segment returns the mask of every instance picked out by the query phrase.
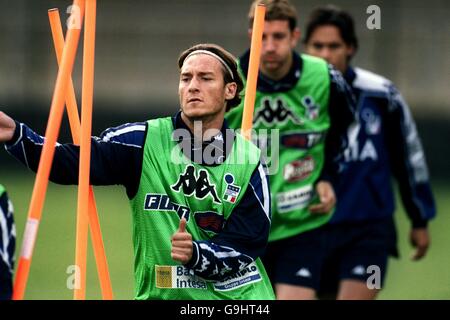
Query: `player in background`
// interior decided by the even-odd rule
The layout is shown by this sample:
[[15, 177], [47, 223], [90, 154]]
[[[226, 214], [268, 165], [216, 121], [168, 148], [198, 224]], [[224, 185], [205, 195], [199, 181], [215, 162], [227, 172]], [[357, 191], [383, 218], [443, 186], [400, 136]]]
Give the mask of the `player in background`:
[[9, 199], [5, 187], [0, 184], [0, 300], [10, 300], [12, 296], [12, 289], [15, 252], [15, 247], [16, 233], [13, 214], [14, 211], [12, 203]]
[[[127, 124], [106, 130], [100, 138], [92, 137], [90, 182], [94, 185], [124, 185], [133, 212], [133, 234], [135, 265], [135, 299], [274, 299], [274, 293], [260, 258], [267, 244], [270, 226], [270, 201], [267, 177], [259, 158], [260, 150], [250, 142], [226, 127], [224, 112], [240, 103], [239, 93], [243, 86], [234, 57], [221, 47], [211, 44], [193, 46], [182, 53], [178, 61], [180, 72], [179, 87], [180, 111], [173, 117], [155, 119], [140, 123]], [[0, 111], [0, 142], [6, 142], [7, 151], [33, 170], [37, 170], [43, 139], [24, 124], [15, 121]], [[71, 144], [57, 144], [50, 179], [58, 184], [78, 184], [79, 147]], [[236, 163], [235, 158], [246, 161]]]
[[[304, 43], [307, 53], [324, 59], [341, 71], [357, 99], [358, 126], [349, 128], [348, 135], [349, 144], [340, 163], [342, 171], [334, 186], [338, 200], [336, 210], [332, 218], [324, 228], [327, 234], [326, 249], [321, 263], [322, 267], [321, 291], [328, 295], [332, 294], [339, 299], [374, 299], [383, 285], [389, 255], [397, 256], [396, 233], [393, 217], [395, 203], [391, 177], [395, 178], [398, 184], [403, 205], [411, 222], [410, 241], [415, 250], [412, 260], [421, 260], [426, 254], [431, 241], [427, 226], [429, 220], [435, 216], [435, 205], [430, 185], [428, 171], [424, 153], [414, 120], [407, 104], [393, 83], [384, 77], [363, 69], [351, 66], [350, 63], [358, 48], [358, 41], [355, 32], [353, 19], [348, 13], [334, 6], [325, 6], [314, 10], [310, 15], [306, 28]], [[379, 280], [372, 283], [367, 278], [378, 272]]]
[[[272, 224], [267, 251], [262, 260], [275, 288], [277, 299], [305, 299], [314, 297], [314, 291], [308, 288], [311, 284], [310, 272], [315, 272], [315, 259], [320, 259], [314, 251], [310, 249], [309, 242], [316, 236], [316, 229], [329, 220], [336, 200], [331, 182], [337, 171], [334, 161], [345, 143], [346, 129], [354, 120], [352, 95], [341, 74], [323, 60], [311, 56], [298, 54], [295, 50], [300, 37], [300, 31], [297, 26], [297, 13], [295, 8], [288, 0], [270, 0], [266, 1], [254, 1], [249, 11], [249, 37], [252, 31], [254, 9], [257, 4], [262, 3], [266, 5], [261, 61], [253, 121], [253, 127], [258, 135], [258, 144], [262, 149], [267, 148], [272, 204]], [[226, 117], [231, 127], [237, 129], [241, 126], [243, 108], [242, 104], [228, 112]], [[249, 50], [238, 59], [241, 74], [247, 75], [249, 60]], [[276, 129], [279, 133], [279, 139], [275, 141], [268, 141]], [[279, 143], [279, 155], [273, 146]], [[261, 135], [262, 130], [267, 130], [267, 136]]]

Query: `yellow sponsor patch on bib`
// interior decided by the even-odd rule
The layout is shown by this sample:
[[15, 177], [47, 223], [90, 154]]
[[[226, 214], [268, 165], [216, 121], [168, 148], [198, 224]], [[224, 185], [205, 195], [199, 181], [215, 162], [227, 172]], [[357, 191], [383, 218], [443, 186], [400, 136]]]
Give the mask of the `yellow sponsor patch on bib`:
[[193, 270], [186, 268], [183, 266], [163, 266], [155, 265], [156, 287], [162, 289], [201, 289], [206, 290], [207, 288], [206, 282], [194, 274]]

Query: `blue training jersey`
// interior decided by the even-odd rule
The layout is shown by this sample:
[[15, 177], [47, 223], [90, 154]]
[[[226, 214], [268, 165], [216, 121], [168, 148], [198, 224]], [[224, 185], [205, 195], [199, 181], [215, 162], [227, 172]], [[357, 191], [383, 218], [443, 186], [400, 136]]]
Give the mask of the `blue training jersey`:
[[[249, 257], [252, 261], [263, 254], [266, 246], [270, 228], [270, 210], [269, 183], [263, 164], [261, 162], [254, 171], [249, 182], [249, 186], [238, 204], [234, 209], [220, 233], [211, 239], [211, 246], [198, 246], [193, 254], [192, 261], [196, 261], [196, 265], [188, 265], [193, 269], [197, 269], [197, 264], [217, 265], [225, 262], [229, 271], [235, 273], [243, 269], [246, 265], [238, 263], [243, 256]], [[100, 137], [92, 137], [91, 144], [91, 154], [90, 181], [92, 185], [124, 185], [129, 199], [133, 199], [138, 191], [143, 163], [143, 147], [146, 143], [148, 122], [129, 123], [105, 130]], [[175, 129], [185, 129], [188, 135], [179, 137], [179, 143], [186, 143], [191, 148], [181, 148], [187, 152], [186, 156], [203, 162], [203, 155], [213, 155], [213, 163], [204, 165], [216, 165], [224, 151], [227, 156], [231, 149], [228, 145], [234, 144], [234, 135], [228, 136], [226, 122], [222, 128], [221, 133], [211, 138], [211, 141], [204, 141], [199, 149], [191, 138], [192, 134], [178, 113], [172, 120]], [[8, 152], [33, 171], [37, 171], [44, 140], [44, 138], [22, 123], [17, 123], [13, 139], [4, 146]], [[57, 143], [50, 178], [52, 182], [69, 185], [78, 184], [79, 146], [71, 144], [61, 144]], [[215, 275], [210, 273], [210, 268], [195, 273], [207, 280]], [[230, 248], [234, 249], [233, 254], [225, 254]], [[205, 149], [211, 150], [205, 154]], [[215, 222], [211, 219], [209, 223]]]
[[428, 170], [424, 153], [416, 127], [408, 106], [401, 95], [390, 81], [378, 75], [359, 68], [349, 68], [344, 76], [351, 87], [357, 100], [357, 112], [358, 122], [348, 128], [348, 146], [340, 160], [340, 174], [335, 185], [338, 202], [336, 210], [330, 222], [334, 224], [344, 222], [354, 222], [380, 219], [392, 216], [395, 210], [395, 198], [391, 181], [393, 176], [397, 180], [403, 205], [414, 227], [424, 227], [430, 219], [434, 217], [436, 210], [429, 180]]

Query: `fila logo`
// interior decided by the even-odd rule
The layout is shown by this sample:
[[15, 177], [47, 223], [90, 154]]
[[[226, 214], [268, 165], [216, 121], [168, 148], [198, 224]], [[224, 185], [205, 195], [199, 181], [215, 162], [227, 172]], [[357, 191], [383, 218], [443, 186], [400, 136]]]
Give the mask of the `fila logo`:
[[[378, 154], [375, 145], [371, 139], [368, 139], [364, 141], [360, 141], [356, 140], [350, 142], [346, 150], [344, 150], [344, 157], [346, 162], [351, 162], [351, 161], [355, 162], [359, 161], [362, 162], [367, 160], [378, 161]], [[363, 145], [361, 149], [362, 143]]]
[[145, 198], [144, 209], [146, 211], [169, 211], [176, 212], [180, 219], [185, 218], [187, 222], [189, 222], [190, 214], [190, 210], [188, 207], [175, 203], [171, 201], [168, 195], [160, 194], [154, 194], [148, 193]]
[[257, 125], [263, 122], [265, 125], [270, 127], [276, 124], [281, 124], [286, 123], [290, 120], [295, 124], [299, 125], [303, 124], [302, 120], [298, 118], [288, 105], [287, 106], [281, 98], [277, 98], [272, 101], [269, 97], [262, 100], [261, 106], [257, 112], [254, 119], [254, 124]]
[[218, 198], [216, 190], [215, 185], [210, 183], [209, 179], [209, 175], [207, 171], [203, 169], [199, 170], [198, 177], [195, 172], [195, 168], [192, 164], [185, 167], [185, 172], [180, 175], [178, 180], [175, 184], [171, 186], [173, 191], [180, 192], [181, 188], [184, 195], [189, 196], [194, 195], [198, 199], [203, 199], [208, 196], [212, 197], [215, 203], [221, 203], [220, 199]]

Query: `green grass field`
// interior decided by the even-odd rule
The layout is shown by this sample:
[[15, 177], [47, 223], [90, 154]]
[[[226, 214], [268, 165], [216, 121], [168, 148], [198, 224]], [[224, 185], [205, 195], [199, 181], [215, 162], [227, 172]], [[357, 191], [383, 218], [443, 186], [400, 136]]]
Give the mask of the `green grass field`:
[[[66, 287], [70, 274], [66, 273], [69, 266], [74, 265], [75, 255], [75, 236], [77, 189], [73, 187], [61, 186], [50, 184], [35, 247], [25, 299], [72, 299], [73, 292]], [[399, 236], [399, 246], [402, 257], [398, 260], [391, 259], [385, 287], [379, 298], [384, 299], [450, 299], [450, 234], [448, 230], [450, 218], [445, 209], [450, 207], [450, 198], [446, 197], [450, 192], [450, 185], [435, 184], [434, 189], [438, 206], [438, 216], [431, 224], [432, 244], [427, 258], [419, 262], [413, 262], [408, 259], [412, 251], [408, 242], [409, 223], [400, 208], [396, 214]], [[133, 299], [133, 254], [131, 232], [131, 216], [126, 196], [123, 187], [96, 187], [95, 192], [114, 294], [114, 299]], [[16, 172], [1, 173], [1, 183], [5, 185], [14, 203], [18, 242], [16, 254], [18, 258], [21, 246], [23, 233], [35, 176], [25, 170]], [[87, 286], [87, 299], [102, 299], [92, 249], [89, 243]]]

